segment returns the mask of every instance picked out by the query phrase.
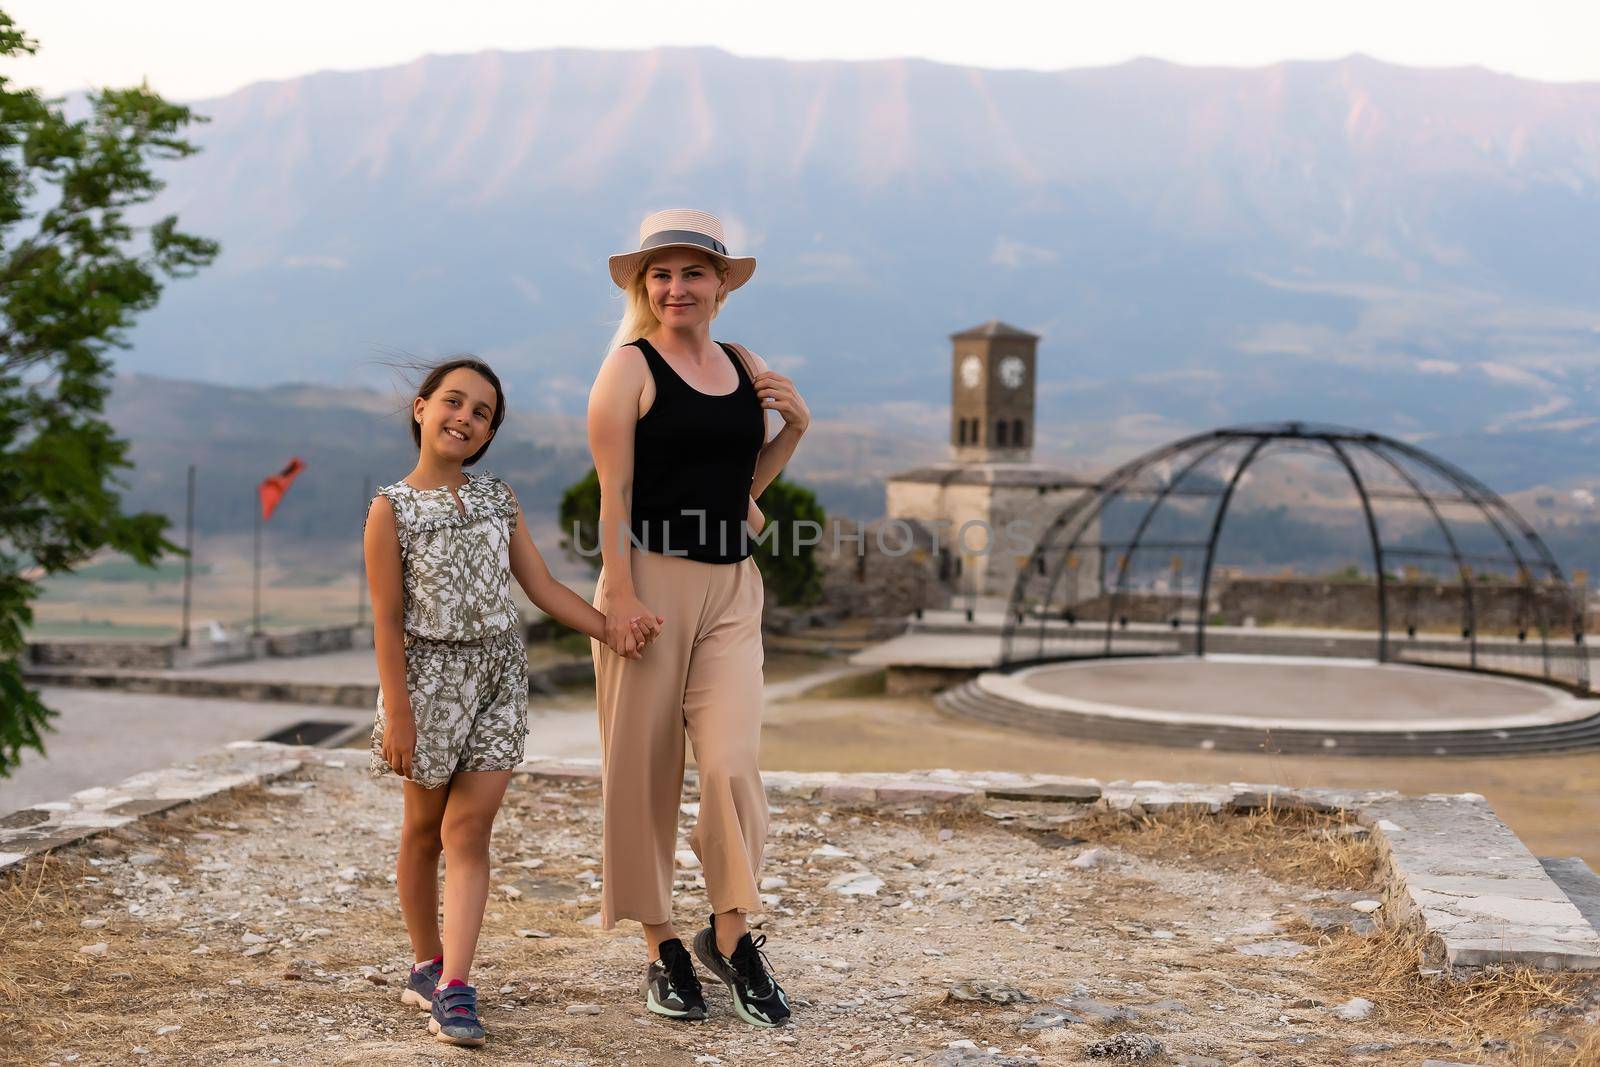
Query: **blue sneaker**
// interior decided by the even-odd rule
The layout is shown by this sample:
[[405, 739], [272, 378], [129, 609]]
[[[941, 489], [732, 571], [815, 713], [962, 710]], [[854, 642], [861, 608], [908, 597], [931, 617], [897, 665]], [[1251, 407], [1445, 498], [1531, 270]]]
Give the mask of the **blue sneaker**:
[[439, 987], [434, 994], [428, 1028], [438, 1041], [466, 1047], [480, 1047], [485, 1043], [486, 1033], [478, 1017], [476, 1003], [476, 988], [463, 983]]
[[425, 1013], [431, 1011], [433, 996], [442, 973], [442, 958], [437, 958], [427, 963], [417, 964], [412, 967], [409, 974], [406, 987], [401, 996], [402, 1003], [415, 1007]]

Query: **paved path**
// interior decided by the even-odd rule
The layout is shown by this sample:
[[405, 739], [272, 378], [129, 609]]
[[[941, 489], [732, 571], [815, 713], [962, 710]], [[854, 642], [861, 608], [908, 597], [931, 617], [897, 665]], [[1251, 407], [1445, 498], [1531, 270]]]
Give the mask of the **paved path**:
[[366, 648], [299, 657], [259, 659], [179, 670], [159, 672], [168, 676], [253, 681], [280, 681], [291, 679], [297, 682], [376, 685], [378, 681], [375, 657], [372, 648]]
[[53, 732], [45, 734], [46, 756], [30, 750], [11, 777], [0, 780], [0, 815], [37, 803], [61, 800], [79, 790], [114, 782], [134, 774], [187, 760], [231, 741], [260, 738], [301, 721], [318, 720], [356, 723], [370, 720], [370, 711], [277, 703], [253, 703], [233, 700], [184, 698], [69, 688], [46, 688], [40, 691], [47, 706], [57, 711]]
[[[42, 690], [46, 704], [57, 711], [56, 730], [45, 738], [47, 757], [30, 751], [12, 777], [0, 780], [0, 816], [31, 804], [64, 799], [76, 791], [179, 762], [231, 741], [258, 739], [305, 720], [369, 723], [373, 712], [366, 709], [186, 697], [53, 687]], [[529, 707], [527, 755], [567, 759], [600, 757], [596, 712], [593, 706], [563, 707], [535, 701]], [[279, 672], [276, 681], [359, 682], [362, 670], [370, 676], [366, 684], [377, 684], [371, 650], [297, 658], [255, 661], [176, 673], [255, 680], [263, 679], [262, 664]], [[768, 702], [791, 698], [816, 685], [862, 672], [861, 668], [845, 666], [827, 668], [766, 686]]]

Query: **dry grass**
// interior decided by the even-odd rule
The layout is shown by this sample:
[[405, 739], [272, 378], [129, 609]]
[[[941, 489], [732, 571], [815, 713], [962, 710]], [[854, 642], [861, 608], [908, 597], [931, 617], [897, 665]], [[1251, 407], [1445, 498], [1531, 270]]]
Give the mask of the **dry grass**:
[[[71, 849], [33, 857], [0, 879], [0, 1028], [9, 1035], [8, 1062], [44, 1062], [66, 1042], [89, 1064], [126, 1061], [130, 1002], [140, 1004], [140, 1017], [158, 1019], [181, 1006], [186, 1014], [183, 1038], [188, 1043], [236, 1034], [239, 1023], [223, 1007], [195, 1012], [192, 991], [215, 989], [237, 973], [236, 961], [214, 955], [192, 955], [165, 924], [146, 924], [122, 915], [106, 870], [93, 862], [104, 855], [146, 852], [163, 857], [154, 871], [184, 877], [189, 870], [184, 843], [195, 832], [224, 825], [268, 799], [267, 787], [252, 785], [211, 798], [203, 807], [186, 807], [140, 820]], [[108, 949], [103, 957], [83, 954], [80, 947], [104, 942]], [[87, 917], [108, 919], [102, 928], [84, 928], [80, 923]]]
[[1325, 889], [1366, 889], [1373, 883], [1379, 860], [1376, 846], [1367, 834], [1354, 832], [1355, 821], [1345, 812], [1321, 813], [1273, 806], [1242, 813], [1208, 813], [1185, 811], [1135, 817], [1121, 813], [1099, 813], [1069, 825], [1073, 834], [1150, 859], [1175, 859], [1256, 870], [1279, 881], [1304, 883]]
[[879, 670], [849, 675], [822, 683], [805, 691], [800, 698], [807, 700], [842, 700], [881, 696], [886, 693], [886, 671]]
[[[1385, 1024], [1471, 1042], [1497, 1037], [1509, 1041], [1515, 1050], [1513, 1062], [1546, 1067], [1594, 1067], [1600, 1063], [1600, 1029], [1583, 1024], [1581, 1014], [1586, 1005], [1600, 1004], [1600, 978], [1592, 974], [1540, 972], [1527, 967], [1483, 968], [1451, 976], [1447, 973], [1423, 974], [1425, 938], [1414, 929], [1391, 927], [1366, 936], [1344, 933], [1321, 936], [1318, 969], [1333, 985], [1349, 995], [1365, 997], [1379, 1005]], [[1579, 1042], [1577, 1051], [1561, 1052], [1537, 1037], [1552, 1033]]]
[[[1600, 1028], [1591, 1028], [1586, 1036], [1578, 1037], [1578, 1048], [1573, 1052], [1572, 1057], [1563, 1067], [1600, 1067]], [[1523, 1061], [1530, 1067], [1537, 1061], [1533, 1059]], [[1542, 1050], [1537, 1055], [1546, 1055]]]
[[[167, 938], [133, 923], [111, 923], [103, 929], [82, 929], [79, 921], [108, 900], [108, 894], [86, 878], [97, 877], [85, 858], [50, 855], [30, 862], [0, 884], [0, 945], [0, 1024], [17, 1044], [13, 1051], [33, 1053], [35, 1063], [60, 1041], [70, 1040], [88, 1062], [113, 1062], [93, 1058], [100, 1053], [113, 1058], [127, 1054], [125, 1027], [130, 997], [156, 998], [159, 991], [206, 987], [219, 979], [200, 957], [174, 952]], [[101, 959], [81, 953], [79, 947], [99, 942], [108, 944], [107, 956]], [[94, 1048], [96, 1033], [105, 1037], [104, 1047]]]
[[[1292, 924], [1289, 931], [1319, 943], [1318, 968], [1338, 989], [1379, 1003], [1387, 1025], [1472, 1042], [1497, 1037], [1511, 1042], [1513, 1062], [1530, 1067], [1600, 1067], [1600, 1029], [1582, 1023], [1582, 1010], [1600, 1006], [1600, 975], [1556, 974], [1525, 968], [1489, 968], [1454, 977], [1422, 974], [1423, 936], [1411, 929], [1388, 927], [1372, 935], [1315, 933], [1307, 924]], [[1153, 859], [1173, 859], [1254, 868], [1273, 878], [1331, 889], [1371, 888], [1381, 863], [1376, 846], [1367, 835], [1346, 832], [1355, 823], [1346, 813], [1321, 813], [1272, 807], [1234, 815], [1185, 812], [1140, 817], [1104, 812], [1070, 824], [1072, 834]], [[1575, 1049], [1559, 1050], [1541, 1038], [1554, 1034], [1576, 1043]]]

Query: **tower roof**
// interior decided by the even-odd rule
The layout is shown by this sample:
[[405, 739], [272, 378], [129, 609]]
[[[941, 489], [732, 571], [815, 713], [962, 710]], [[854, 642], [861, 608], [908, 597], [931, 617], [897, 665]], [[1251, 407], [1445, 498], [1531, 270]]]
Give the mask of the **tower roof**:
[[1039, 340], [1039, 336], [1019, 329], [997, 319], [992, 319], [987, 322], [969, 329], [951, 335], [951, 340], [972, 339], [990, 339], [1001, 338]]

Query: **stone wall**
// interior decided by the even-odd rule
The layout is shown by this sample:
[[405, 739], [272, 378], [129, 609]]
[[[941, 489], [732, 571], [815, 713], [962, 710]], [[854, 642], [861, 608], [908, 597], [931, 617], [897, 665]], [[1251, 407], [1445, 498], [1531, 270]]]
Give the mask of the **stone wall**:
[[832, 520], [816, 550], [822, 583], [824, 606], [849, 616], [870, 618], [903, 617], [920, 608], [944, 607], [951, 595], [951, 585], [939, 574], [939, 564], [932, 553], [932, 536], [918, 523], [908, 523], [906, 529], [896, 526], [885, 529], [882, 519], [862, 525], [860, 542], [845, 539], [857, 535], [856, 523], [846, 520]]
[[[1376, 629], [1378, 620], [1376, 590], [1372, 582], [1342, 582], [1300, 577], [1255, 578], [1245, 577], [1222, 581], [1215, 605], [1225, 625], [1242, 625], [1252, 618], [1257, 625], [1288, 625], [1345, 629]], [[1573, 610], [1563, 589], [1540, 587], [1533, 591], [1509, 583], [1473, 583], [1472, 592], [1478, 632], [1511, 634], [1523, 629], [1534, 632], [1541, 612], [1554, 631], [1564, 632], [1570, 627]], [[1389, 630], [1402, 633], [1413, 624], [1419, 632], [1460, 633], [1466, 620], [1464, 589], [1460, 583], [1394, 581], [1388, 586]]]
[[[1179, 596], [1131, 591], [1125, 591], [1122, 595], [1115, 598], [1116, 618], [1141, 623], [1168, 623], [1176, 615], [1187, 625], [1192, 625], [1196, 616], [1196, 597], [1193, 593]], [[1085, 621], [1094, 620], [1104, 621], [1114, 599], [1108, 595], [1097, 595], [1074, 602], [1072, 609], [1077, 619]]]
[[[895, 518], [920, 521], [931, 534], [937, 534], [937, 553], [951, 557], [944, 568], [960, 580], [954, 584], [962, 591], [976, 590], [979, 596], [1010, 596], [1020, 567], [1025, 564], [1042, 532], [1083, 489], [1077, 487], [1044, 489], [1031, 485], [1012, 485], [957, 481], [946, 484], [908, 480], [889, 480], [886, 493], [886, 514]], [[1019, 522], [1020, 537], [1006, 531], [1011, 522]], [[964, 524], [982, 524], [968, 528], [965, 538], [957, 538]]]
[[[348, 625], [330, 627], [312, 628], [269, 634], [266, 639], [266, 654], [275, 657], [303, 656], [338, 651], [344, 651], [359, 647], [371, 647], [371, 627], [356, 627]], [[363, 637], [366, 644], [360, 643]]]
[[28, 660], [32, 665], [53, 667], [139, 669], [166, 669], [172, 666], [172, 656], [175, 645], [169, 643], [81, 640], [53, 640], [28, 643]]
[[345, 625], [276, 632], [253, 638], [244, 633], [223, 642], [196, 640], [186, 648], [175, 642], [147, 642], [108, 640], [66, 639], [28, 642], [27, 662], [35, 667], [95, 670], [164, 670], [267, 657], [293, 657], [372, 646], [371, 628]]

